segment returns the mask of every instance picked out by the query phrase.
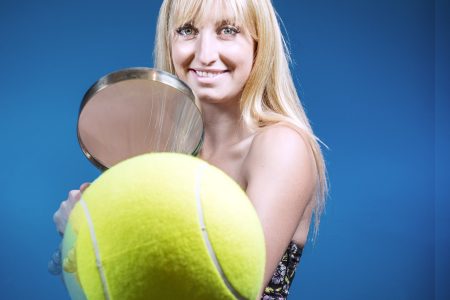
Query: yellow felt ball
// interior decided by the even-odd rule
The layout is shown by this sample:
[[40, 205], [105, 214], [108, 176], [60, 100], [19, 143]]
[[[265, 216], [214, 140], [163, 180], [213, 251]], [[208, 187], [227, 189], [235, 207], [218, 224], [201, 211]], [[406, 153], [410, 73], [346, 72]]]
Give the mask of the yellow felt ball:
[[145, 300], [150, 299], [255, 299], [262, 284], [265, 259], [265, 247], [262, 229], [253, 207], [245, 193], [235, 182], [220, 170], [199, 159], [186, 155], [170, 153], [159, 153], [139, 156], [120, 163], [105, 172], [86, 190], [70, 216], [63, 243], [63, 265], [66, 284], [73, 299]]

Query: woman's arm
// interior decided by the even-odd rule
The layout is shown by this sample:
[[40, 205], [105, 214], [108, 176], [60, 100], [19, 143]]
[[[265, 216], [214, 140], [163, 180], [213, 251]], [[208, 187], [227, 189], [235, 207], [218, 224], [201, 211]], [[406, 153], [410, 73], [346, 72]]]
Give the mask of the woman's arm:
[[263, 130], [255, 136], [244, 166], [244, 170], [247, 181], [247, 193], [256, 210], [262, 224], [266, 243], [266, 263], [263, 288], [267, 286], [286, 248], [293, 237], [306, 208], [312, 199], [316, 182], [316, 174], [314, 160], [309, 146], [298, 132], [288, 126], [280, 125], [274, 125]]

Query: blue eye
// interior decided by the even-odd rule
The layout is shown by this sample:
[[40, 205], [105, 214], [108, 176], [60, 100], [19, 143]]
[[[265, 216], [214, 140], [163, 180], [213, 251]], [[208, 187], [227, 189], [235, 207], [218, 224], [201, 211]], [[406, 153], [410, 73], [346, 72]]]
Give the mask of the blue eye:
[[187, 24], [182, 26], [177, 29], [176, 30], [177, 33], [182, 36], [186, 36], [186, 37], [195, 35], [199, 32], [191, 25]]
[[235, 35], [240, 32], [239, 28], [234, 26], [228, 25], [226, 26], [221, 29], [221, 33], [222, 33], [226, 35]]

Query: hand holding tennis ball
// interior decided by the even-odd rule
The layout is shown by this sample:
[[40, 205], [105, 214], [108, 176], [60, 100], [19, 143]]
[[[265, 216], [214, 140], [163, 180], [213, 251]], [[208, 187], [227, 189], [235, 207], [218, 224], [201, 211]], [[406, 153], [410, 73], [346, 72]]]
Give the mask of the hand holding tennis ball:
[[58, 232], [62, 235], [66, 227], [67, 222], [74, 206], [81, 199], [81, 195], [84, 191], [91, 183], [83, 183], [78, 190], [71, 190], [68, 194], [68, 198], [61, 203], [59, 209], [55, 213], [53, 217], [54, 222], [56, 226]]

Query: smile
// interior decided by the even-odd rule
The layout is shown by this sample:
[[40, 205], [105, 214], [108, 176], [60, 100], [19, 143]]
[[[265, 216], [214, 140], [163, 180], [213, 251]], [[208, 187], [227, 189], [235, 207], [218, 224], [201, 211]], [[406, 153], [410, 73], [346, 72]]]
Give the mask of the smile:
[[193, 70], [196, 74], [198, 77], [203, 78], [213, 78], [218, 76], [226, 72], [227, 71], [207, 71]]

